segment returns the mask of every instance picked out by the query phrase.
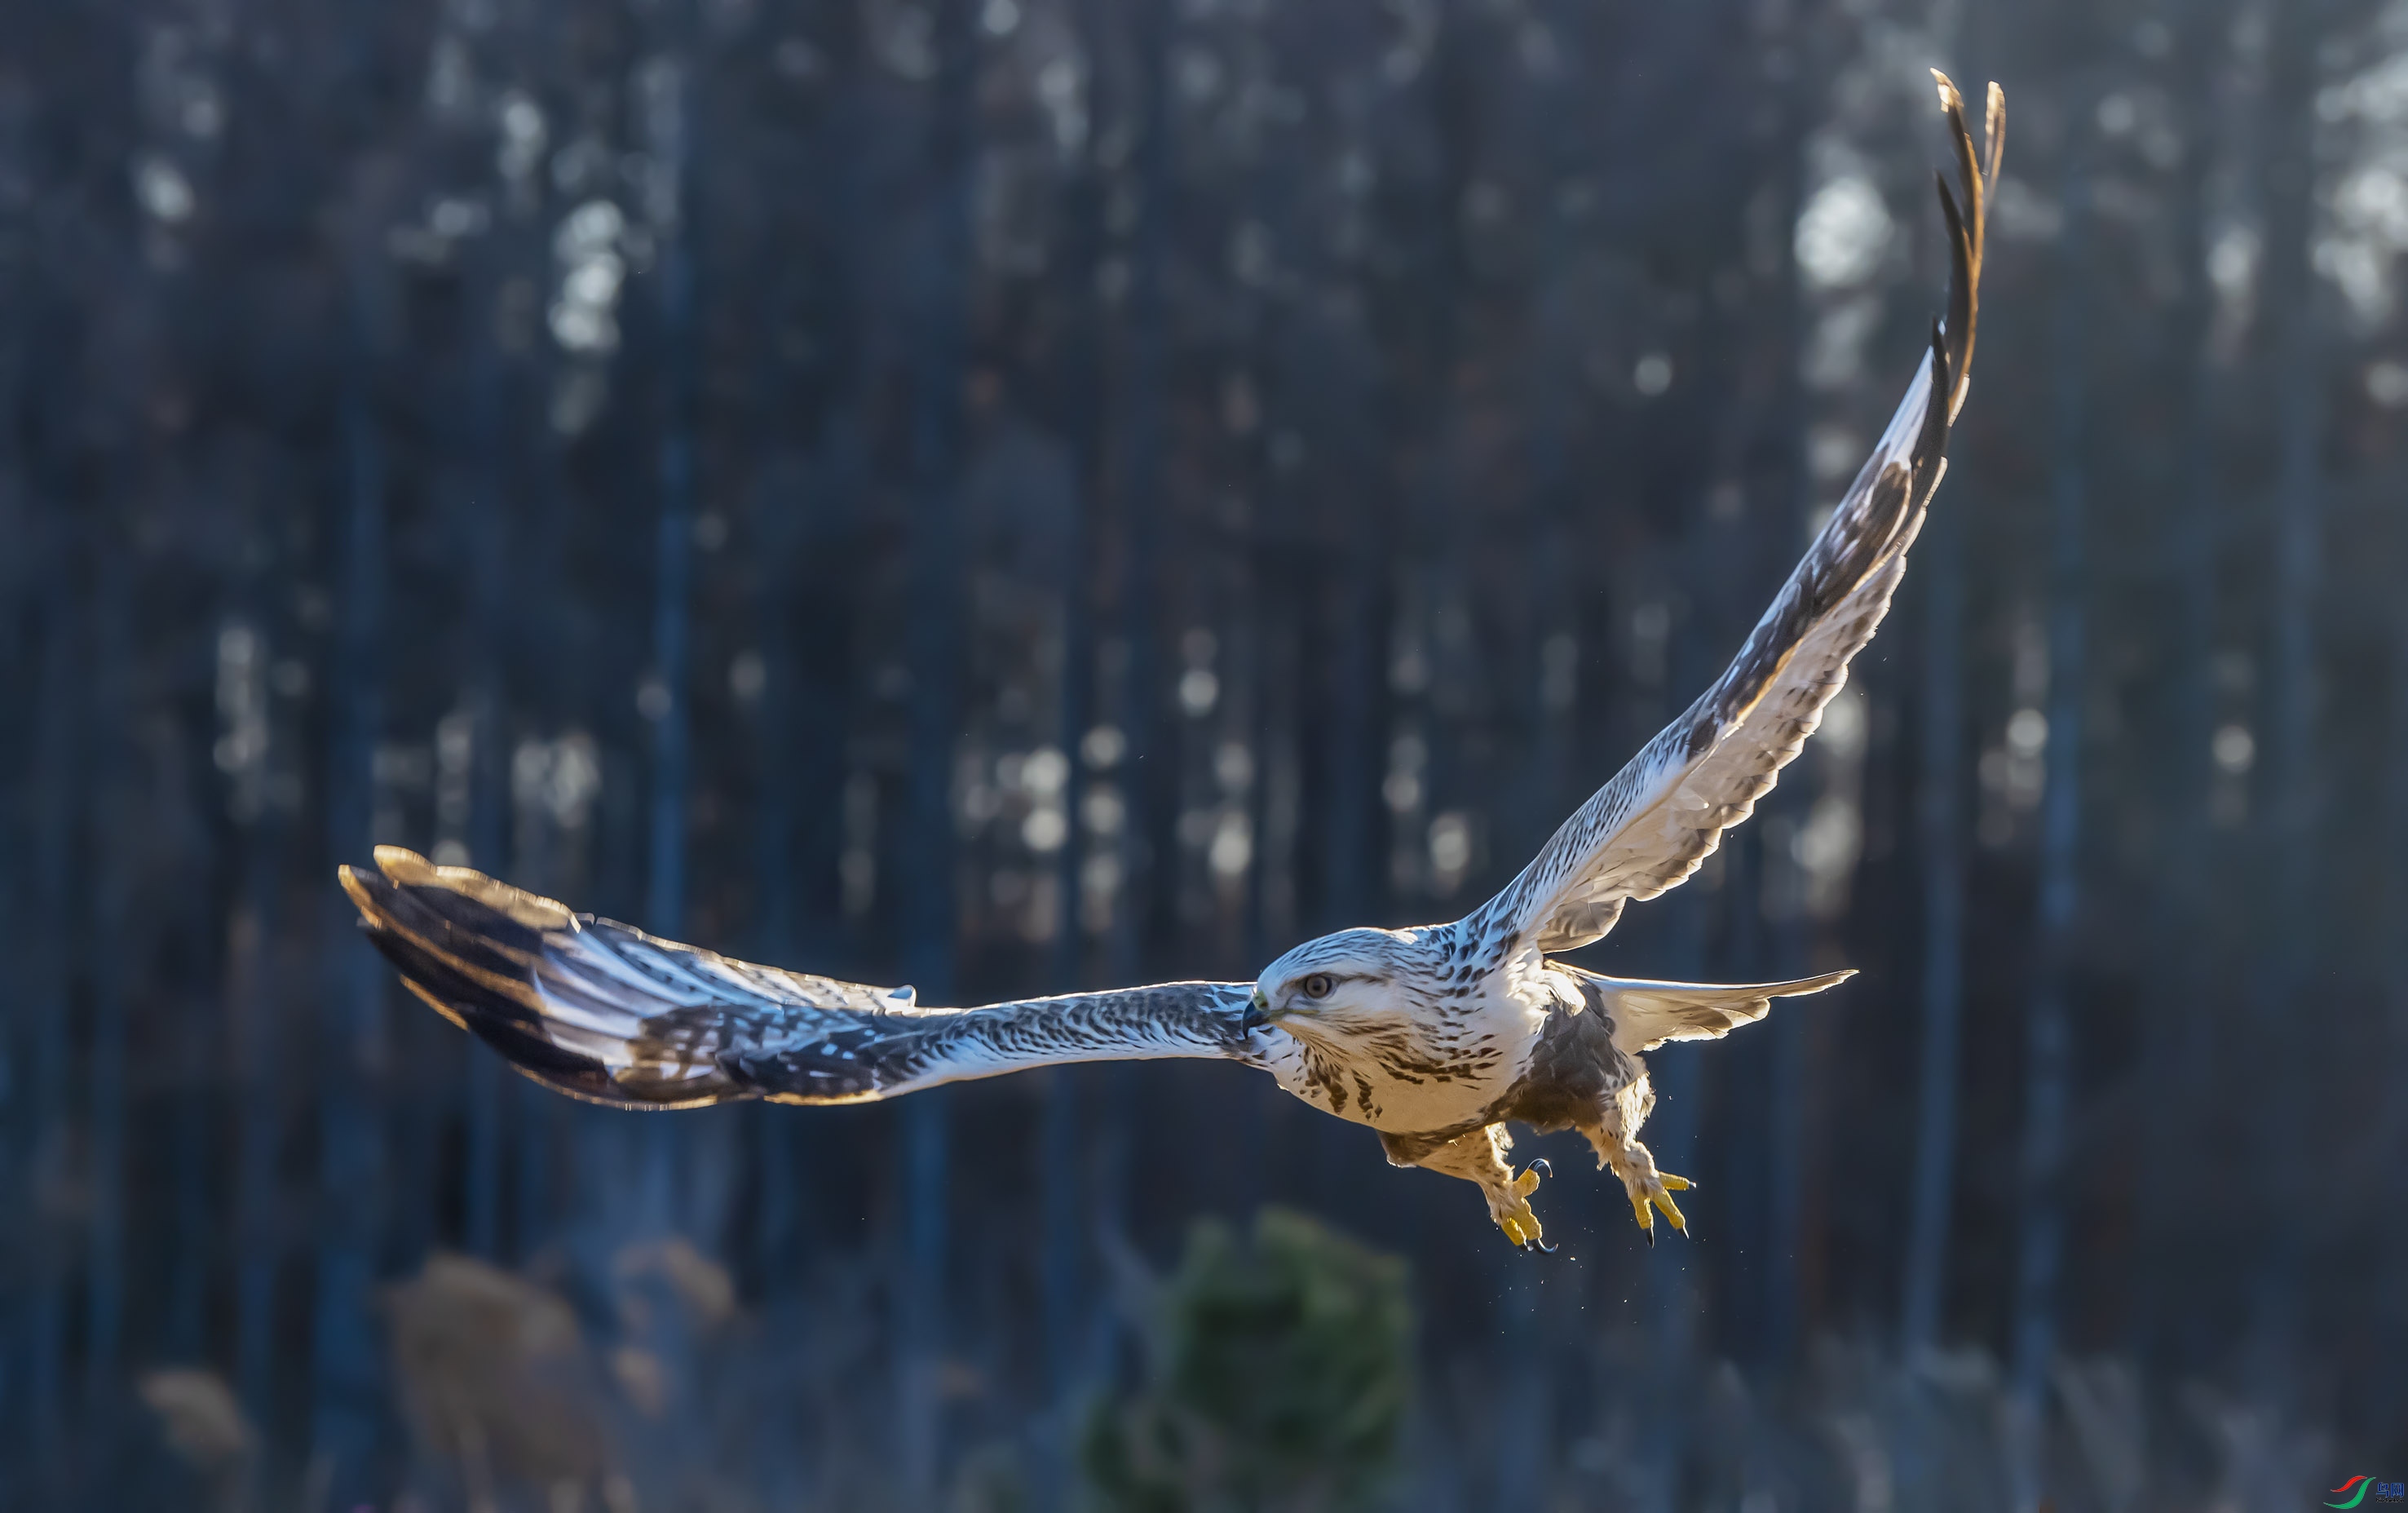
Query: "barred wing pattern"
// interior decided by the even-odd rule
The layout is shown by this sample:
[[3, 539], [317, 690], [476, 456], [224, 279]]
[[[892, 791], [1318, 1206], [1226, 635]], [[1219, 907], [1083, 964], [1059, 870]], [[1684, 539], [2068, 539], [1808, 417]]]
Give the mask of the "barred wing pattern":
[[1987, 202], [2002, 139], [2003, 97], [1994, 84], [1987, 100], [1986, 160], [1977, 155], [1955, 86], [1934, 71], [1963, 180], [1963, 211], [1942, 178], [1938, 193], [1951, 239], [1952, 275], [1947, 315], [1880, 443], [1723, 676], [1570, 817], [1520, 875], [1469, 920], [1477, 937], [1499, 951], [1527, 941], [1553, 952], [1590, 944], [1611, 930], [1627, 901], [1651, 899], [1687, 878], [1717, 846], [1722, 830], [1743, 821], [1818, 726], [1823, 709], [1845, 684], [1849, 661], [1872, 637], [1903, 574], [1905, 558], [1942, 473], [1951, 423], [1962, 403], [1974, 337]]
[[490, 1045], [531, 1078], [574, 1097], [624, 1107], [678, 1109], [755, 1097], [794, 1103], [866, 1102], [950, 1082], [1082, 1060], [1208, 1057], [1260, 1063], [1262, 1045], [1242, 1026], [1251, 984], [1181, 983], [959, 1009], [920, 1008], [910, 987], [885, 989], [746, 963], [584, 915], [465, 868], [438, 867], [407, 849], [377, 847], [377, 872], [344, 867], [340, 881], [362, 913], [364, 928], [420, 999]]

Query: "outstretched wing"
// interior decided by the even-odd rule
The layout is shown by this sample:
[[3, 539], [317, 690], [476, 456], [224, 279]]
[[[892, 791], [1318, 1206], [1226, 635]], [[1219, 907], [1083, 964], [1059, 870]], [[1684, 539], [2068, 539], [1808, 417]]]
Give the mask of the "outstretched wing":
[[1592, 943], [1611, 929], [1627, 901], [1650, 899], [1687, 878], [1717, 845], [1722, 830], [1743, 820], [1819, 724], [1822, 710], [1844, 684], [1850, 659], [1871, 638], [1903, 573], [1905, 557], [1944, 468], [1944, 451], [1972, 353], [1987, 199], [1998, 167], [2003, 121], [2003, 94], [1992, 84], [1987, 100], [1986, 161], [1978, 159], [1956, 89], [1934, 71], [1963, 180], [1963, 211], [1942, 178], [1938, 190], [1952, 245], [1952, 280], [1945, 325], [1935, 328], [1927, 356], [1870, 458], [1724, 675], [1572, 815], [1518, 877], [1471, 918], [1483, 939], [1559, 951]]
[[400, 847], [377, 847], [378, 872], [346, 867], [338, 873], [370, 936], [420, 999], [506, 1056], [524, 1074], [569, 1095], [624, 1107], [681, 1108], [751, 1098], [810, 1104], [873, 1101], [950, 1082], [1075, 1061], [1197, 1056], [1258, 1061], [1260, 1049], [1242, 1023], [1251, 984], [1182, 983], [962, 1009], [920, 1008], [910, 988], [884, 989], [745, 963], [570, 910], [465, 868], [438, 867]]

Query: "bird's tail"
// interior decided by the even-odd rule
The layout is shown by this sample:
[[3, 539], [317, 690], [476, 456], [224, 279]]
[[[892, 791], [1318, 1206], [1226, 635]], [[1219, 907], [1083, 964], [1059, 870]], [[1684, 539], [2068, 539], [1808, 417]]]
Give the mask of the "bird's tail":
[[1818, 993], [1856, 974], [1853, 968], [1794, 981], [1743, 985], [1717, 985], [1621, 979], [1585, 973], [1577, 973], [1595, 1004], [1612, 1018], [1614, 1045], [1627, 1053], [1650, 1050], [1667, 1041], [1719, 1038], [1739, 1026], [1764, 1018], [1773, 999]]

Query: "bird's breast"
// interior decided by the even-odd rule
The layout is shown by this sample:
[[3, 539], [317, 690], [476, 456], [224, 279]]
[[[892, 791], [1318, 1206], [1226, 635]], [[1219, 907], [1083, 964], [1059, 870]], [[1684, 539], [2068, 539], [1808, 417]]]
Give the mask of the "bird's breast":
[[1528, 1064], [1545, 1017], [1511, 1002], [1473, 1004], [1469, 1011], [1431, 1016], [1429, 1021], [1339, 1039], [1282, 1035], [1284, 1044], [1268, 1060], [1268, 1069], [1285, 1090], [1327, 1113], [1388, 1132], [1413, 1133], [1459, 1125], [1479, 1116], [1515, 1085]]

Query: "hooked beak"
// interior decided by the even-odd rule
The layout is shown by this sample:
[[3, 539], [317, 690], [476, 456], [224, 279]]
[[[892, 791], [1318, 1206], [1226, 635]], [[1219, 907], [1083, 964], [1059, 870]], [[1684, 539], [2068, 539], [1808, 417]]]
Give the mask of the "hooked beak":
[[1261, 990], [1256, 988], [1251, 998], [1240, 1024], [1240, 1031], [1248, 1033], [1268, 1025], [1268, 1001]]

